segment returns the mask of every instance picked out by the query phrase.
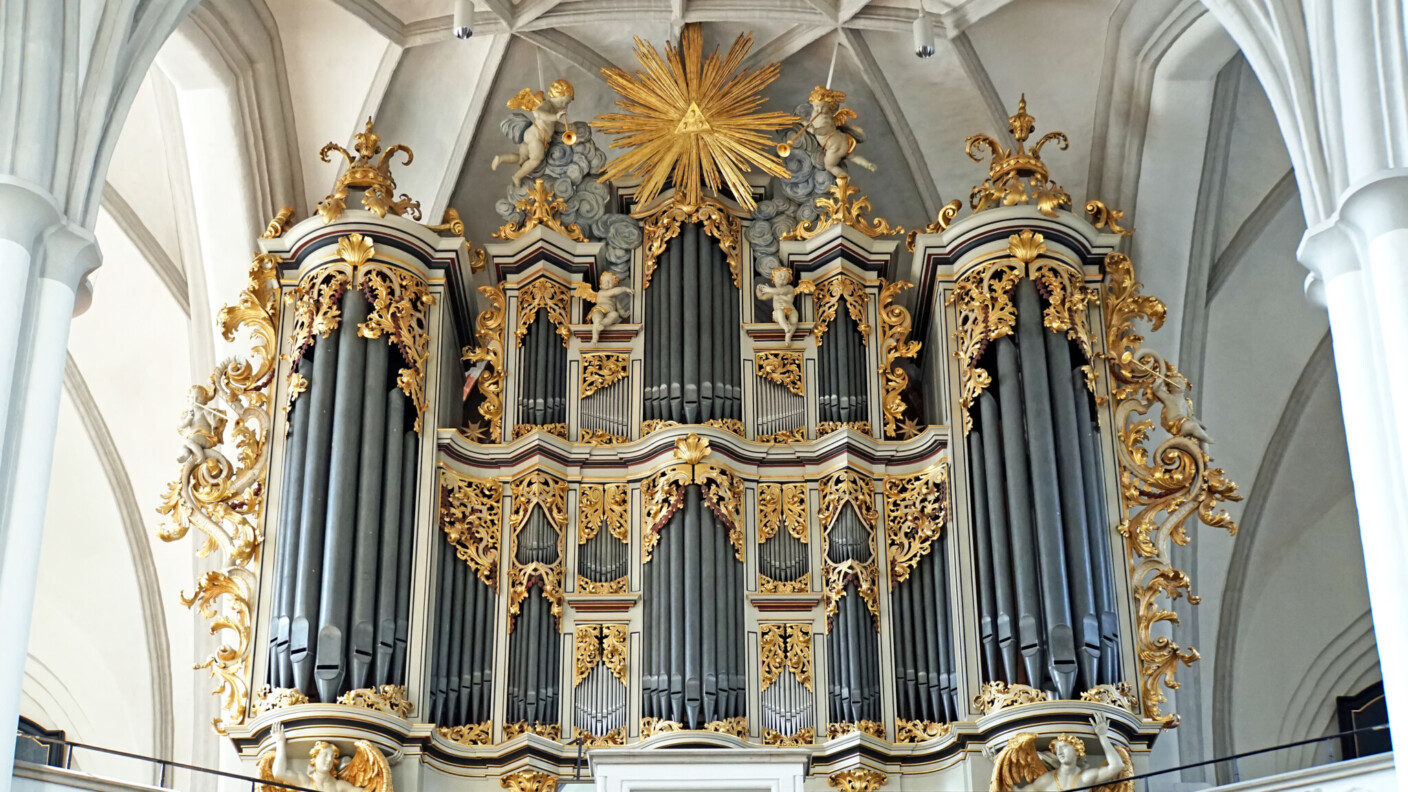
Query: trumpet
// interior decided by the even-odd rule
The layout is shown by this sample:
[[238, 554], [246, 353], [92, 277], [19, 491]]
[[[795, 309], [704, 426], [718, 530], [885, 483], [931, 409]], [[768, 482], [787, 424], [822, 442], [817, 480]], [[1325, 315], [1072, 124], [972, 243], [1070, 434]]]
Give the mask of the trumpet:
[[785, 158], [790, 154], [793, 144], [809, 129], [809, 124], [806, 124], [791, 137], [788, 141], [777, 144], [776, 149], [778, 156]]
[[564, 131], [561, 137], [563, 143], [568, 146], [573, 146], [578, 140], [578, 136], [572, 129], [571, 122], [568, 120], [565, 111], [560, 115], [560, 119], [564, 126]]

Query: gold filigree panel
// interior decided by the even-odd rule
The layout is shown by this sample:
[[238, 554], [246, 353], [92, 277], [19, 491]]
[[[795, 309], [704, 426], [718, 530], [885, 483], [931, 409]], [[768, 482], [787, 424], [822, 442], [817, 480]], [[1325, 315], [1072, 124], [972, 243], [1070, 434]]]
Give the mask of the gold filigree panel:
[[897, 718], [896, 723], [896, 744], [913, 744], [925, 742], [947, 736], [952, 730], [952, 723], [938, 723], [926, 721], [913, 721]]
[[915, 475], [900, 477], [886, 477], [884, 484], [885, 507], [890, 581], [892, 585], [906, 580], [915, 566], [932, 548], [934, 542], [941, 539], [943, 529], [948, 520], [948, 487], [949, 475], [947, 462], [942, 462]]
[[517, 424], [514, 426], [513, 437], [515, 440], [528, 435], [534, 432], [541, 432], [562, 438], [566, 440], [568, 431], [566, 423], [552, 423], [548, 424]]
[[815, 220], [804, 221], [781, 236], [781, 240], [807, 240], [834, 226], [843, 224], [851, 227], [872, 238], [906, 233], [902, 226], [891, 226], [885, 219], [867, 217], [872, 208], [868, 197], [861, 195], [857, 197], [858, 189], [852, 186], [847, 176], [839, 176], [828, 189], [828, 195], [816, 197], [815, 206], [823, 211]]
[[578, 543], [584, 544], [596, 536], [601, 527], [605, 526], [611, 535], [624, 544], [629, 543], [629, 488], [627, 484], [581, 484], [578, 493]]
[[516, 346], [521, 347], [531, 326], [537, 318], [538, 310], [544, 310], [549, 320], [556, 326], [556, 332], [561, 338], [564, 347], [568, 346], [571, 333], [568, 314], [570, 303], [571, 293], [566, 286], [547, 276], [543, 276], [534, 279], [517, 290], [517, 322], [515, 330]]
[[745, 559], [743, 514], [744, 490], [743, 481], [729, 469], [703, 460], [710, 452], [708, 440], [695, 433], [676, 441], [674, 456], [681, 463], [668, 466], [643, 481], [641, 488], [645, 508], [642, 535], [642, 562], [650, 562], [654, 547], [659, 543], [659, 533], [683, 503], [685, 486], [699, 485], [704, 503], [728, 530], [728, 538], [740, 563]]
[[878, 513], [875, 504], [875, 487], [873, 481], [850, 469], [844, 469], [821, 479], [819, 486], [821, 501], [818, 520], [827, 530], [839, 514], [843, 505], [850, 504], [865, 524], [873, 530], [877, 523]]
[[659, 259], [671, 239], [679, 235], [683, 223], [702, 223], [705, 233], [717, 240], [729, 266], [734, 288], [740, 288], [741, 246], [741, 221], [714, 199], [706, 198], [696, 204], [684, 204], [672, 201], [644, 220], [642, 229], [644, 241], [644, 288], [648, 288]]
[[623, 685], [628, 685], [627, 650], [627, 626], [620, 624], [580, 624], [575, 627], [574, 646], [574, 687], [580, 685], [597, 665], [602, 664]]
[[455, 547], [457, 557], [468, 564], [478, 578], [496, 592], [498, 592], [499, 555], [502, 509], [502, 488], [498, 481], [464, 476], [451, 470], [442, 462], [440, 468], [439, 521], [448, 541]]
[[886, 739], [886, 730], [884, 724], [874, 721], [863, 720], [857, 723], [829, 723], [828, 728], [828, 739], [835, 739], [848, 733], [860, 732], [882, 740]]
[[999, 681], [983, 683], [979, 693], [973, 699], [973, 707], [981, 715], [989, 715], [1009, 708], [1052, 700], [1048, 693], [1029, 686], [1015, 683], [1010, 684]]
[[813, 691], [812, 630], [810, 624], [762, 624], [760, 628], [760, 691], [766, 691], [784, 671], [790, 671], [808, 691]]
[[[513, 631], [524, 600], [532, 586], [540, 585], [560, 630], [563, 605], [565, 600], [564, 582], [565, 532], [567, 525], [566, 499], [568, 487], [567, 482], [536, 469], [510, 482], [511, 509], [509, 518], [511, 542], [510, 550], [509, 633]], [[557, 557], [553, 564], [537, 562], [523, 564], [517, 561], [519, 537], [534, 509], [540, 509], [556, 533]]]
[[336, 704], [380, 712], [404, 719], [409, 717], [413, 709], [413, 705], [407, 698], [405, 685], [383, 685], [377, 688], [363, 688], [350, 690], [337, 698]]
[[452, 742], [467, 746], [488, 745], [492, 743], [492, 721], [485, 721], [477, 724], [468, 724], [451, 727], [440, 727], [435, 730], [439, 735]]
[[783, 350], [756, 351], [755, 364], [757, 375], [786, 389], [797, 396], [804, 396], [804, 382], [802, 374], [803, 353], [799, 350], [795, 351]]
[[765, 444], [787, 444], [805, 442], [807, 439], [806, 426], [800, 426], [792, 430], [784, 430], [769, 434], [759, 435], [755, 441]]
[[843, 429], [850, 429], [864, 435], [870, 435], [872, 430], [870, 421], [858, 421], [844, 422], [824, 421], [818, 423], [818, 429], [817, 434], [819, 438]]
[[758, 485], [758, 540], [760, 544], [765, 543], [775, 535], [780, 527], [785, 526], [788, 533], [805, 545], [809, 537], [806, 486], [803, 482], [784, 484], [765, 482]]
[[908, 340], [913, 326], [909, 311], [895, 302], [895, 298], [903, 289], [912, 288], [913, 284], [903, 281], [890, 283], [883, 281], [879, 296], [880, 345], [881, 363], [879, 372], [882, 376], [882, 407], [885, 437], [890, 440], [907, 433], [910, 438], [917, 433], [917, 426], [911, 427], [909, 423], [901, 424], [905, 408], [902, 394], [909, 381], [908, 375], [897, 364], [898, 359], [915, 359], [922, 346], [921, 342]]
[[626, 378], [629, 372], [629, 352], [583, 352], [581, 356], [582, 370], [580, 386], [580, 397], [585, 398]]
[[808, 571], [795, 580], [785, 581], [774, 580], [763, 574], [759, 573], [759, 589], [761, 593], [770, 594], [804, 593], [810, 591], [810, 575]]
[[862, 599], [871, 615], [875, 627], [878, 633], [880, 625], [878, 571], [874, 562], [859, 562], [852, 559], [839, 563], [827, 563], [825, 585], [823, 593], [824, 612], [828, 619], [827, 630], [829, 634], [832, 627], [832, 618], [838, 613], [840, 600], [846, 595], [847, 584], [854, 582], [857, 593]]
[[[481, 312], [476, 319], [475, 332], [478, 347], [466, 347], [462, 352], [462, 360], [472, 363], [482, 362], [486, 364], [476, 383], [476, 387], [483, 397], [478, 409], [481, 415], [487, 422], [487, 441], [491, 443], [501, 442], [503, 428], [503, 406], [506, 298], [502, 288], [497, 286], [479, 286], [479, 292], [491, 303], [491, 308]], [[474, 430], [485, 431], [477, 422], [470, 427], [472, 439], [476, 439]]]
[[524, 734], [534, 734], [553, 741], [559, 741], [561, 736], [561, 726], [557, 723], [548, 724], [540, 723], [515, 722], [504, 725], [504, 739], [509, 740]]
[[863, 344], [868, 345], [871, 327], [867, 319], [869, 298], [863, 283], [847, 273], [843, 272], [831, 276], [816, 284], [813, 296], [816, 317], [813, 328], [818, 347], [823, 343], [825, 334], [836, 317], [837, 311], [843, 302], [861, 337]]

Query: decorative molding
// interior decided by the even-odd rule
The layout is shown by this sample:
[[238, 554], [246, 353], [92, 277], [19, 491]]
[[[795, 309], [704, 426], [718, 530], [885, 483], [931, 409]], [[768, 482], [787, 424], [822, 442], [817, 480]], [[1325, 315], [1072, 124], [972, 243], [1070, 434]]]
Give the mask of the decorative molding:
[[917, 474], [901, 477], [886, 477], [883, 484], [891, 586], [905, 581], [924, 555], [930, 552], [934, 543], [942, 538], [943, 527], [948, 523], [948, 493], [949, 471], [947, 462], [942, 462]]
[[755, 366], [757, 375], [786, 389], [797, 396], [805, 396], [802, 372], [803, 353], [799, 350], [760, 350], [755, 353]]
[[881, 365], [878, 372], [882, 374], [882, 407], [885, 438], [892, 439], [902, 435], [906, 440], [918, 434], [920, 427], [911, 419], [901, 424], [906, 405], [901, 396], [909, 381], [908, 375], [896, 364], [899, 359], [915, 359], [922, 347], [922, 342], [910, 340], [912, 321], [909, 311], [895, 302], [895, 298], [903, 289], [912, 288], [913, 284], [904, 281], [888, 282], [882, 280], [878, 303]]
[[478, 578], [496, 593], [498, 588], [500, 535], [502, 520], [502, 487], [497, 480], [468, 477], [452, 471], [441, 461], [440, 477], [439, 523], [448, 540], [456, 549], [457, 557], [468, 564]]
[[613, 352], [581, 352], [582, 371], [579, 394], [581, 398], [586, 398], [626, 378], [629, 373], [629, 351]]

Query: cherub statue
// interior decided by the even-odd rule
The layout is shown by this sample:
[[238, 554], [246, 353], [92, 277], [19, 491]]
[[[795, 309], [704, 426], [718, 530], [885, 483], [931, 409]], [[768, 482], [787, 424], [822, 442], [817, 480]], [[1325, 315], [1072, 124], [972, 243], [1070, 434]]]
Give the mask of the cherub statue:
[[[309, 772], [305, 773], [290, 766], [287, 748], [287, 739], [281, 724], [276, 724], [270, 729], [276, 743], [274, 751], [259, 759], [259, 773], [261, 780], [274, 781], [324, 792], [394, 792], [389, 765], [384, 755], [368, 741], [355, 741], [356, 755], [344, 766], [340, 767], [340, 751], [335, 745], [322, 741], [316, 742], [309, 754]], [[284, 792], [276, 788], [265, 787], [266, 792]]]
[[772, 318], [785, 332], [784, 344], [789, 345], [796, 330], [798, 315], [794, 302], [797, 293], [811, 293], [814, 289], [814, 284], [808, 280], [797, 286], [792, 285], [792, 273], [789, 267], [775, 267], [771, 273], [771, 285], [764, 283], [757, 284], [755, 292], [759, 300], [771, 300], [773, 308]]
[[813, 112], [805, 127], [815, 138], [822, 150], [826, 170], [838, 178], [848, 176], [845, 164], [849, 161], [871, 171], [876, 171], [876, 165], [863, 157], [853, 153], [857, 143], [864, 141], [864, 132], [859, 126], [846, 123], [857, 118], [856, 112], [841, 106], [845, 99], [845, 93], [817, 85], [808, 97]]
[[574, 98], [574, 87], [565, 80], [558, 79], [550, 85], [546, 100], [542, 92], [524, 88], [507, 103], [508, 109], [525, 111], [533, 122], [525, 131], [517, 152], [498, 155], [492, 159], [491, 170], [497, 170], [500, 164], [520, 164], [512, 179], [515, 186], [521, 186], [524, 178], [533, 172], [544, 160], [554, 133], [564, 129], [564, 142], [570, 145], [576, 137], [567, 128], [566, 110]]
[[615, 272], [607, 271], [600, 276], [600, 291], [593, 291], [587, 282], [577, 282], [572, 289], [575, 297], [596, 303], [588, 318], [592, 325], [592, 344], [598, 343], [600, 334], [603, 329], [613, 325], [630, 316], [632, 291], [629, 286], [620, 285], [620, 278]]
[[182, 437], [182, 449], [177, 459], [178, 464], [192, 463], [198, 465], [204, 461], [212, 448], [219, 442], [220, 426], [224, 419], [223, 415], [219, 411], [208, 404], [213, 394], [204, 387], [197, 385], [191, 387], [188, 392], [187, 407], [182, 413], [178, 429]]
[[1202, 444], [1208, 444], [1212, 442], [1198, 418], [1194, 415], [1192, 402], [1186, 395], [1189, 385], [1187, 378], [1170, 366], [1165, 375], [1156, 377], [1152, 389], [1153, 394], [1163, 406], [1161, 422], [1170, 433], [1180, 436], [1192, 438]]
[[1064, 790], [1111, 783], [1132, 774], [1132, 767], [1127, 763], [1126, 755], [1115, 747], [1108, 737], [1109, 721], [1103, 714], [1093, 716], [1094, 731], [1106, 759], [1105, 764], [1094, 768], [1082, 769], [1081, 764], [1086, 754], [1084, 741], [1078, 736], [1063, 734], [1050, 741], [1051, 752], [1039, 751], [1036, 746], [1037, 735], [1029, 732], [1017, 734], [994, 759], [994, 768], [989, 788], [993, 792]]

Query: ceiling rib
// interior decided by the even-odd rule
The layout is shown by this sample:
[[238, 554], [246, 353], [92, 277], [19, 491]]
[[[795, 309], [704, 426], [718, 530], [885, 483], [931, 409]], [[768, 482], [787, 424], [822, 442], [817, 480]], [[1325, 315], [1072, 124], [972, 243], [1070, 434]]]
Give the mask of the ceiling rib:
[[336, 4], [365, 23], [380, 35], [397, 45], [404, 47], [406, 38], [406, 27], [397, 16], [392, 13], [375, 0], [333, 0]]
[[501, 35], [492, 38], [489, 52], [474, 84], [472, 96], [444, 170], [444, 174], [427, 216], [433, 220], [441, 217], [447, 207], [472, 145], [478, 134], [481, 120], [487, 108], [488, 99], [497, 80], [511, 40], [511, 36]]
[[781, 63], [811, 44], [833, 32], [833, 28], [798, 23], [757, 48], [745, 60], [743, 69], [756, 69], [771, 63]]
[[987, 70], [970, 39], [965, 33], [959, 33], [950, 40], [955, 50], [960, 64], [971, 83], [978, 91], [983, 100], [993, 122], [993, 131], [1001, 139], [1010, 139], [1008, 128], [1010, 110], [1002, 100]]
[[602, 69], [617, 69], [616, 65], [608, 58], [578, 39], [558, 29], [522, 31], [516, 35], [550, 54], [561, 57], [596, 79], [604, 82]]
[[940, 195], [934, 183], [917, 138], [889, 84], [863, 37], [861, 32], [843, 28], [842, 35], [860, 70], [863, 78], [874, 95], [899, 147], [907, 162], [914, 182], [922, 200], [926, 217], [935, 217], [941, 204]]

